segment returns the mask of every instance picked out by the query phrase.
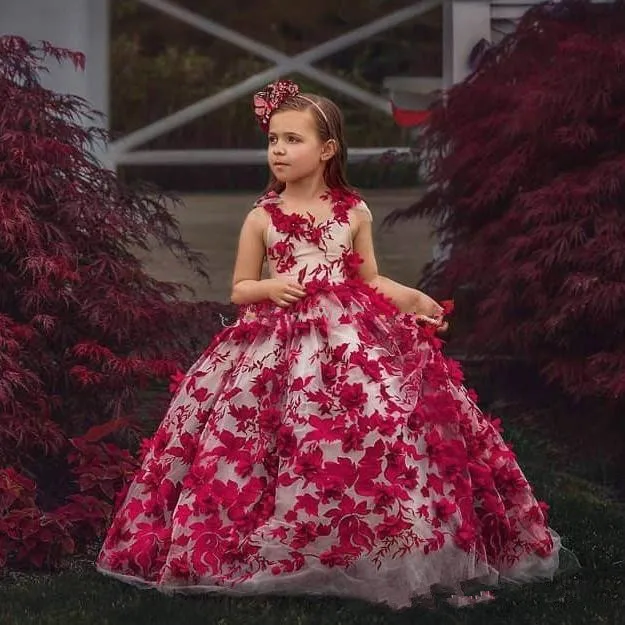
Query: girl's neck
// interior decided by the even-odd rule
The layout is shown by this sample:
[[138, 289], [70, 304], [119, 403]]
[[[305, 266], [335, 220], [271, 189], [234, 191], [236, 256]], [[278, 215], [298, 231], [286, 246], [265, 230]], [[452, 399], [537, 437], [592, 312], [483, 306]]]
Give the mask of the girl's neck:
[[285, 187], [280, 196], [285, 200], [298, 201], [302, 201], [306, 202], [318, 199], [322, 195], [328, 190], [323, 177], [323, 172], [321, 175], [312, 177], [289, 183]]

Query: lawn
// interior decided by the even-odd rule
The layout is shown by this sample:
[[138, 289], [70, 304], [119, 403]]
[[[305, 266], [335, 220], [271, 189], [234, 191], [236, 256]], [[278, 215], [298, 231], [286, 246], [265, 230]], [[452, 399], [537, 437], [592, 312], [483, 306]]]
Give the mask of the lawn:
[[506, 438], [513, 443], [526, 473], [535, 486], [539, 497], [549, 502], [551, 524], [562, 536], [564, 545], [575, 552], [582, 565], [581, 570], [550, 582], [499, 591], [497, 601], [459, 610], [442, 605], [434, 609], [419, 607], [399, 612], [362, 602], [323, 598], [284, 598], [168, 597], [153, 591], [139, 590], [101, 576], [94, 572], [90, 559], [75, 560], [67, 570], [57, 574], [11, 575], [0, 579], [0, 625], [338, 625], [614, 625], [625, 625], [625, 509], [604, 486], [584, 479], [562, 459], [563, 454], [538, 434], [519, 427], [512, 415], [504, 415]]

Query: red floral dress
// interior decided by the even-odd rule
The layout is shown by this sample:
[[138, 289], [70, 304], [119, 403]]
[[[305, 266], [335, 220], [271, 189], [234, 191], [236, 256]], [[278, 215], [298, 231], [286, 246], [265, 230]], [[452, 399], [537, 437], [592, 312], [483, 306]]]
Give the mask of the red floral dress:
[[357, 278], [358, 259], [352, 249], [351, 230], [357, 210], [371, 214], [357, 196], [333, 192], [333, 215], [323, 222], [283, 212], [276, 195], [264, 196], [256, 209], [268, 211], [267, 258], [272, 276], [289, 276], [306, 286], [307, 296], [286, 310], [267, 302], [242, 307], [238, 320], [218, 335], [184, 377], [114, 518], [97, 562], [100, 572], [167, 592], [326, 594], [355, 597], [402, 607], [436, 587], [458, 591], [464, 581], [496, 582], [550, 577], [558, 567], [559, 537], [546, 525], [545, 506], [537, 501], [510, 448], [502, 440], [498, 421], [481, 414], [456, 362], [442, 356], [439, 339]]

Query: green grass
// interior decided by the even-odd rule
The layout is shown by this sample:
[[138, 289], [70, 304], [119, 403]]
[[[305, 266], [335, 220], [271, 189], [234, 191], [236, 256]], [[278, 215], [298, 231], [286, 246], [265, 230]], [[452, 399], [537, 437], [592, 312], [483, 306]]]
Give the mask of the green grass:
[[575, 552], [583, 567], [576, 574], [562, 576], [553, 581], [497, 591], [498, 601], [458, 610], [441, 605], [433, 609], [419, 607], [399, 612], [361, 602], [328, 598], [284, 597], [227, 598], [222, 596], [168, 597], [154, 591], [136, 589], [97, 574], [88, 560], [76, 561], [70, 570], [58, 574], [9, 576], [0, 581], [0, 625], [318, 625], [625, 625], [625, 512], [605, 488], [565, 470], [561, 451], [535, 434], [516, 428], [512, 419], [506, 429], [506, 438], [513, 443], [525, 472], [536, 488], [537, 495], [551, 505], [551, 524], [562, 536], [564, 545]]
[[587, 569], [573, 576], [565, 577], [553, 582], [500, 592], [496, 602], [458, 610], [442, 606], [436, 609], [416, 608], [399, 612], [359, 602], [324, 598], [228, 598], [219, 596], [198, 598], [168, 597], [153, 591], [142, 591], [110, 581], [94, 573], [67, 573], [52, 577], [41, 577], [26, 584], [3, 587], [0, 593], [0, 624], [5, 625], [126, 625], [204, 625], [208, 624], [221, 625], [405, 625], [417, 623], [421, 625], [480, 625], [484, 623], [514, 625], [620, 625], [625, 622], [625, 568], [607, 568], [603, 569]]

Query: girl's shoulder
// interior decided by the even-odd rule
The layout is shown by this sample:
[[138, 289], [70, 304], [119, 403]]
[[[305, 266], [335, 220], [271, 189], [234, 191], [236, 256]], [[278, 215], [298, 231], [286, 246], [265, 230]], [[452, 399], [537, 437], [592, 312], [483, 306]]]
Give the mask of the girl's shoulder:
[[257, 198], [253, 205], [252, 210], [260, 208], [265, 208], [268, 206], [275, 205], [279, 200], [279, 196], [277, 192], [273, 191], [270, 191], [263, 194]]
[[279, 211], [278, 203], [279, 201], [279, 196], [275, 191], [271, 191], [265, 193], [257, 198], [250, 211], [250, 215], [254, 215], [256, 219], [259, 219], [265, 222], [269, 221], [272, 214]]

